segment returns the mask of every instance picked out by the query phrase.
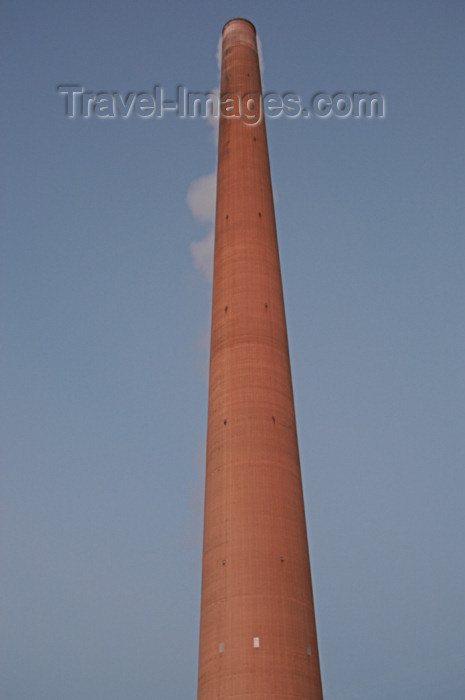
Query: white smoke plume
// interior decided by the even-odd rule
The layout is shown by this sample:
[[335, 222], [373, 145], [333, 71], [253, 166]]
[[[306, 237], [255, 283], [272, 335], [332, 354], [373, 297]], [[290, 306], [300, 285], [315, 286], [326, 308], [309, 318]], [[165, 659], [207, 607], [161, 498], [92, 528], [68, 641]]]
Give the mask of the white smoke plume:
[[187, 203], [194, 217], [203, 223], [214, 223], [215, 213], [216, 183], [216, 173], [213, 172], [194, 181], [190, 186], [187, 193]]
[[208, 232], [205, 238], [199, 241], [194, 241], [190, 244], [190, 248], [193, 259], [194, 267], [202, 272], [210, 283], [212, 282], [213, 270], [214, 229], [216, 194], [216, 171], [196, 180], [191, 184], [187, 193], [187, 202], [192, 214], [198, 221], [209, 224]]

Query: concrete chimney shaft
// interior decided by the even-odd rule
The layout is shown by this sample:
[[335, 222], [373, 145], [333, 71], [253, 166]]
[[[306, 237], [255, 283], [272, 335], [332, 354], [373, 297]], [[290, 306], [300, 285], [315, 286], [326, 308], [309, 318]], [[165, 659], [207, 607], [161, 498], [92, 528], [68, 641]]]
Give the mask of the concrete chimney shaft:
[[[306, 528], [285, 317], [264, 115], [253, 115], [253, 105], [260, 107], [261, 86], [255, 28], [246, 19], [233, 19], [224, 26], [222, 46], [221, 95], [227, 103], [220, 118], [219, 138], [208, 418], [198, 689], [197, 700], [322, 700], [322, 693]], [[240, 106], [245, 108], [244, 114], [236, 114]]]

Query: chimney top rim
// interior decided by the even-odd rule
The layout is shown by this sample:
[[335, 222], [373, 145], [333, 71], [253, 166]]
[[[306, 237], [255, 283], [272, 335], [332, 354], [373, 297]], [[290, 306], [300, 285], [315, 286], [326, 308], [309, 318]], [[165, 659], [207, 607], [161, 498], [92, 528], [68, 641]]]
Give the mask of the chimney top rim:
[[253, 23], [249, 20], [245, 18], [241, 17], [231, 18], [228, 22], [227, 21], [223, 28], [222, 33], [224, 33], [227, 27], [231, 24], [237, 22], [244, 22], [248, 24], [252, 28], [255, 35], [256, 35], [256, 29]]

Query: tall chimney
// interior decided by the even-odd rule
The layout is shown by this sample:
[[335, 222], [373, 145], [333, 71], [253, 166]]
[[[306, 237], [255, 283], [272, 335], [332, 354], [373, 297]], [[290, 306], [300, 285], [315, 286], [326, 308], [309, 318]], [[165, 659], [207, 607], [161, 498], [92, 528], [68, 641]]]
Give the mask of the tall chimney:
[[312, 589], [287, 336], [264, 116], [261, 110], [261, 85], [255, 27], [246, 19], [233, 19], [224, 26], [222, 41], [221, 97], [222, 101], [219, 136], [208, 418], [198, 689], [198, 700], [322, 700], [322, 694]]

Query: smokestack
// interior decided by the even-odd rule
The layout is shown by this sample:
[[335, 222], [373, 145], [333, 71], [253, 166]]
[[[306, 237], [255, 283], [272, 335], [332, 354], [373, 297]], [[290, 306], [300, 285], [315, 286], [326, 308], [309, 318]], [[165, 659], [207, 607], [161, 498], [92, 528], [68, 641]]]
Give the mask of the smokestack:
[[307, 537], [284, 307], [264, 115], [261, 110], [261, 86], [255, 27], [246, 19], [232, 19], [223, 28], [221, 82], [221, 110], [219, 134], [208, 418], [198, 689], [197, 700], [322, 700], [322, 694]]

